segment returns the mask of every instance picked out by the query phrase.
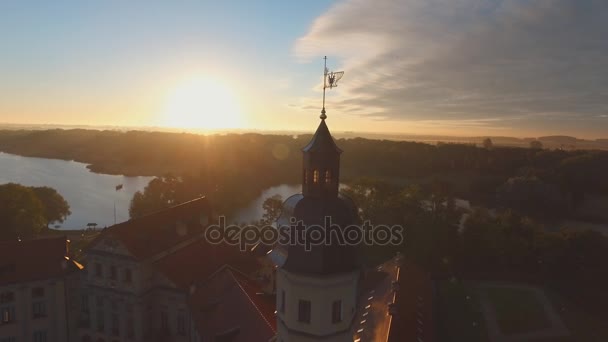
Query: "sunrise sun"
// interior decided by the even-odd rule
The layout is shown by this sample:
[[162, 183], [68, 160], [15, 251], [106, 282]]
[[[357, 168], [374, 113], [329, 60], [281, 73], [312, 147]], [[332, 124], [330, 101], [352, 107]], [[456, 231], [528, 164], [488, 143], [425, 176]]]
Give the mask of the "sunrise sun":
[[238, 98], [230, 88], [220, 81], [206, 77], [195, 77], [184, 81], [176, 86], [173, 90], [169, 92], [163, 116], [162, 125], [170, 127], [188, 128], [201, 129], [213, 129], [236, 128], [242, 127], [242, 113], [238, 102]]

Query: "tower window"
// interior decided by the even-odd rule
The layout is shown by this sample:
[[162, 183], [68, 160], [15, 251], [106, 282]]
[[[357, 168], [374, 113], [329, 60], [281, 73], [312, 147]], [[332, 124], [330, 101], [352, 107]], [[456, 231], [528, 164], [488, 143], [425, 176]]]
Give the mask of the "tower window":
[[330, 182], [331, 184], [331, 172], [330, 170], [326, 170], [325, 173], [325, 183], [329, 184]]
[[337, 300], [332, 302], [332, 323], [338, 323], [342, 321], [342, 304], [341, 300]]
[[319, 182], [319, 172], [318, 170], [314, 170], [313, 173], [313, 183], [315, 183], [315, 184]]
[[307, 300], [299, 300], [298, 311], [298, 321], [304, 323], [310, 323], [311, 319], [311, 302]]

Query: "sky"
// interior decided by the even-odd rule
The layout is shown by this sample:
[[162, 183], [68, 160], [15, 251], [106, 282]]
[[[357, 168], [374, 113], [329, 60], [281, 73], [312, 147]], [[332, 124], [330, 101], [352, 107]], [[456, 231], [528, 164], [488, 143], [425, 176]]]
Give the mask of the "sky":
[[338, 87], [327, 92], [328, 125], [335, 131], [374, 132], [468, 136], [476, 135], [528, 137], [559, 134], [588, 138], [608, 138], [608, 1], [602, 0], [419, 0], [205, 1], [75, 1], [22, 1], [0, 0], [0, 123], [74, 125], [152, 126], [213, 129], [231, 128], [265, 130], [312, 130], [316, 126], [321, 106], [324, 55], [328, 55], [328, 69], [346, 71]]

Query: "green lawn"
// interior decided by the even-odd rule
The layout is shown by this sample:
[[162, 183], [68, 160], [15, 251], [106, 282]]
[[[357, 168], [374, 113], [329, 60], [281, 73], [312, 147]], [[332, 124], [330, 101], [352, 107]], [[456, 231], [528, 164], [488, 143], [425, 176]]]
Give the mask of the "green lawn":
[[437, 285], [438, 308], [437, 317], [437, 325], [438, 341], [455, 342], [466, 341], [485, 342], [489, 341], [485, 325], [485, 321], [480, 309], [479, 303], [473, 291], [468, 288], [460, 281], [440, 281]]
[[[600, 315], [587, 312], [570, 301], [553, 291], [546, 291], [546, 293], [563, 320], [565, 324], [570, 331], [572, 336], [571, 341], [600, 342], [608, 341], [608, 327], [605, 322], [608, 318], [608, 314]], [[532, 341], [535, 342], [554, 342], [552, 341]]]
[[497, 322], [503, 334], [508, 335], [508, 334], [525, 333], [550, 328], [551, 324], [545, 313], [544, 309], [535, 292], [530, 290], [505, 287], [489, 287], [484, 290], [495, 309]]

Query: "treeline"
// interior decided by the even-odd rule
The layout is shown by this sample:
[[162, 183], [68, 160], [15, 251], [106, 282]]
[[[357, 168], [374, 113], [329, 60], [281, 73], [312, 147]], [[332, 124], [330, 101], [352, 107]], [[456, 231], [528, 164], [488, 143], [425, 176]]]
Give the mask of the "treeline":
[[[278, 184], [299, 182], [301, 174], [301, 148], [311, 139], [310, 135], [293, 136], [252, 134], [203, 135], [136, 131], [124, 132], [74, 129], [70, 130], [23, 131], [0, 131], [0, 151], [22, 155], [73, 160], [89, 164], [91, 171], [114, 174], [163, 176], [169, 174], [183, 178], [189, 178], [196, 189], [206, 193], [218, 191], [237, 202], [245, 202], [258, 195], [262, 189]], [[533, 183], [535, 192], [527, 195], [538, 198], [537, 203], [548, 196], [557, 197], [545, 208], [533, 209], [530, 215], [552, 215], [566, 213], [581, 203], [587, 194], [608, 194], [608, 152], [596, 151], [571, 151], [497, 147], [486, 148], [461, 144], [442, 144], [434, 145], [411, 142], [355, 138], [338, 140], [338, 144], [343, 150], [341, 175], [344, 182], [363, 177], [368, 177], [386, 180], [399, 184], [424, 183], [440, 180], [448, 181], [455, 195], [491, 206], [513, 203], [526, 194], [526, 186], [518, 186], [523, 183]]]
[[608, 263], [608, 237], [593, 231], [549, 231], [542, 223], [508, 209], [492, 211], [479, 207], [469, 211], [457, 207], [453, 198], [443, 185], [437, 184], [428, 187], [412, 186], [401, 187], [375, 180], [360, 180], [344, 191], [359, 205], [361, 218], [375, 224], [402, 225], [405, 229], [404, 245], [390, 247], [382, 246], [362, 246], [363, 263], [371, 266], [400, 251], [432, 273], [437, 279], [472, 279], [532, 282], [556, 291], [595, 313], [605, 313], [605, 308], [608, 303]]

